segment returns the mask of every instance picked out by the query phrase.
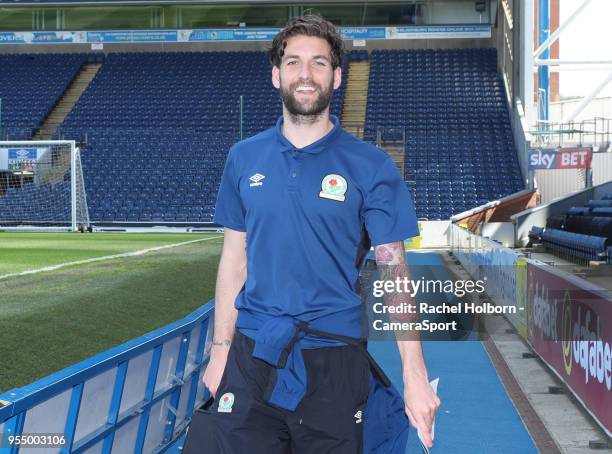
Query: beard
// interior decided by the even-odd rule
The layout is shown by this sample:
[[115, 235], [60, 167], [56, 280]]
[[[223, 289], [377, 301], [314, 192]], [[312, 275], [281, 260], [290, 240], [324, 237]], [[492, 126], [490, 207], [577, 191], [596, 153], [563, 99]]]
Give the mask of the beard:
[[[282, 101], [290, 115], [294, 123], [313, 122], [327, 109], [330, 104], [331, 98], [333, 94], [333, 78], [326, 88], [312, 82], [307, 82], [299, 81], [291, 84], [288, 88], [284, 87], [281, 79], [281, 85], [279, 92]], [[301, 85], [305, 85], [312, 86], [318, 95], [312, 102], [300, 103], [296, 97], [296, 88]]]

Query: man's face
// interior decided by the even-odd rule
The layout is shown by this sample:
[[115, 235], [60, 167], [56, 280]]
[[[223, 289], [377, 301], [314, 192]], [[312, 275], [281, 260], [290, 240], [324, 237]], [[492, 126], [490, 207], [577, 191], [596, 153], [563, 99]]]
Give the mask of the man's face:
[[319, 115], [328, 107], [334, 90], [339, 87], [341, 80], [341, 68], [333, 70], [331, 62], [331, 48], [327, 41], [321, 38], [299, 35], [288, 38], [280, 68], [273, 66], [272, 79], [274, 85], [279, 91], [284, 105], [290, 114], [310, 117]]

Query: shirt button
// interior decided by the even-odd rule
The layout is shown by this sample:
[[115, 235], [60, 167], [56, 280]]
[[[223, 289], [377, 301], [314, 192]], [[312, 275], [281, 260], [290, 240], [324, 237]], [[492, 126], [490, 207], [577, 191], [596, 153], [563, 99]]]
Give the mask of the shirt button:
[[296, 174], [297, 176], [296, 172], [293, 172], [292, 175], [293, 178], [296, 178]]

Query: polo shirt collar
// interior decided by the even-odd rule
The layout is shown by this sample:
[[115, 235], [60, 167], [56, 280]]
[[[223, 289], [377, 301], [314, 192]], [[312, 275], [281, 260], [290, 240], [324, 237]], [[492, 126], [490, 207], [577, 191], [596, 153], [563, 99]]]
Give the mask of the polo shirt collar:
[[294, 150], [315, 154], [322, 151], [335, 140], [340, 135], [341, 129], [340, 123], [337, 117], [331, 114], [329, 117], [334, 126], [327, 134], [318, 140], [302, 148], [297, 148], [290, 142], [286, 138], [282, 133], [281, 126], [284, 120], [283, 116], [280, 116], [276, 123], [275, 133], [280, 146], [279, 149], [282, 152]]

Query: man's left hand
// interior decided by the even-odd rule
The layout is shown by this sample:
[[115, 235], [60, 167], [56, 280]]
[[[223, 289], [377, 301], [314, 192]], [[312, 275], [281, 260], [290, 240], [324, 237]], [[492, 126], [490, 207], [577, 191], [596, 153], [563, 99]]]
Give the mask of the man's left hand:
[[404, 393], [405, 411], [411, 424], [420, 431], [424, 441], [429, 449], [433, 446], [433, 442], [431, 432], [435, 414], [441, 403], [428, 381], [427, 375], [417, 374], [412, 371], [404, 374]]

